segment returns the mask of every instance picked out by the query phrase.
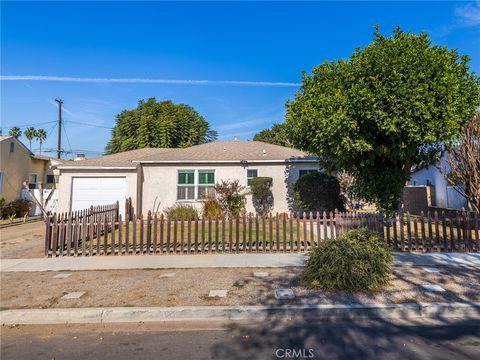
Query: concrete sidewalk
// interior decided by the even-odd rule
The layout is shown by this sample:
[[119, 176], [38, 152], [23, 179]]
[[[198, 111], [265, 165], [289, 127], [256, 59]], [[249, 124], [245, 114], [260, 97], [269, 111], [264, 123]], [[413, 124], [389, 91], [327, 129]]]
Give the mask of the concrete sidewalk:
[[[51, 258], [19, 259], [0, 259], [0, 272], [7, 272], [59, 271], [64, 270], [76, 271], [81, 270], [102, 270], [135, 269], [204, 268], [236, 268], [285, 267], [292, 267], [303, 266], [307, 255], [303, 254], [226, 254], [222, 255], [159, 255], [125, 256], [75, 257]], [[480, 253], [431, 253], [427, 254], [395, 253], [395, 265], [433, 266], [438, 265], [451, 265], [455, 266], [462, 265], [476, 266], [480, 267]]]
[[139, 307], [127, 308], [123, 307], [87, 308], [28, 309], [6, 310], [0, 312], [1, 325], [34, 324], [57, 324], [106, 323], [151, 322], [206, 320], [219, 320], [223, 319], [234, 320], [259, 320], [275, 318], [282, 319], [306, 318], [320, 320], [347, 318], [357, 318], [361, 316], [382, 318], [386, 319], [411, 320], [422, 318], [427, 319], [443, 319], [452, 318], [474, 320], [480, 319], [480, 303], [475, 303], [453, 302], [455, 303], [412, 303], [396, 304], [306, 305], [250, 306], [205, 306], [195, 307], [191, 306], [173, 307]]

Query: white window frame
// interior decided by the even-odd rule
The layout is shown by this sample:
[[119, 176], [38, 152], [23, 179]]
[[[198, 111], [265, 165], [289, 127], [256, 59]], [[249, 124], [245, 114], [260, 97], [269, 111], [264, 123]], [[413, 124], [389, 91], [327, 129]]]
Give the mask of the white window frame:
[[313, 171], [311, 172], [315, 171], [317, 172], [321, 171], [317, 168], [300, 168], [298, 171], [298, 177], [299, 179], [302, 175], [301, 176], [301, 171]]
[[[260, 177], [258, 168], [254, 168], [248, 169], [247, 167], [246, 171], [247, 187], [250, 187], [249, 180], [251, 180], [255, 178], [256, 177]], [[256, 176], [252, 177], [249, 177], [248, 174], [249, 169], [251, 171], [256, 171]]]
[[[195, 170], [189, 169], [178, 169], [177, 172], [176, 177], [176, 194], [177, 201], [181, 202], [185, 202], [194, 201], [196, 198], [196, 174]], [[194, 189], [194, 198], [192, 199], [179, 199], [178, 196], [178, 188], [180, 187], [193, 187]], [[194, 183], [192, 184], [179, 184], [179, 174], [182, 173], [193, 173], [194, 177]]]
[[[177, 190], [176, 202], [199, 202], [207, 200], [205, 199], [199, 199], [199, 187], [213, 187], [216, 182], [216, 169], [177, 169], [177, 178], [176, 182]], [[194, 199], [178, 199], [178, 187], [194, 187]], [[199, 172], [214, 172], [214, 181], [213, 185], [207, 184], [199, 184]], [[188, 172], [194, 174], [194, 184], [178, 184], [178, 177], [180, 172]]]
[[[195, 200], [199, 201], [203, 201], [207, 199], [201, 198], [199, 198], [199, 188], [202, 187], [211, 187], [215, 186], [216, 180], [216, 170], [214, 169], [196, 169], [196, 179], [195, 177], [196, 182], [195, 193]], [[200, 184], [199, 179], [200, 181], [199, 176], [200, 172], [213, 172], [214, 176], [214, 180], [213, 184]]]
[[[34, 173], [33, 173], [29, 175], [28, 182], [29, 189], [37, 189], [38, 187], [38, 175]], [[34, 176], [35, 176], [35, 183], [32, 183], [31, 181], [31, 177]], [[31, 185], [34, 184], [35, 186], [36, 187], [32, 188], [29, 186]]]

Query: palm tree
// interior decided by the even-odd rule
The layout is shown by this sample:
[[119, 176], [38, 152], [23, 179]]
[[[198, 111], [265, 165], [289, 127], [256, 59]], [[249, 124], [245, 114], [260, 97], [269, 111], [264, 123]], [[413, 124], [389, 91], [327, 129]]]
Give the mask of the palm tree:
[[42, 145], [45, 140], [46, 140], [47, 136], [47, 132], [43, 129], [39, 129], [36, 133], [36, 137], [39, 142], [40, 146], [40, 155], [42, 150]]
[[19, 127], [15, 126], [11, 128], [9, 132], [9, 136], [10, 136], [14, 137], [18, 139], [22, 134], [22, 132]]
[[27, 127], [24, 133], [25, 137], [29, 140], [29, 144], [30, 150], [31, 152], [31, 144], [34, 138], [36, 138], [37, 132], [33, 127]]

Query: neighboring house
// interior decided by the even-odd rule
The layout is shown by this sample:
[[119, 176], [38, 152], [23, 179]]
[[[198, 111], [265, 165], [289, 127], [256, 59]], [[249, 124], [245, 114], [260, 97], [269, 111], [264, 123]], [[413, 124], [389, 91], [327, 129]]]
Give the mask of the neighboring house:
[[[435, 164], [428, 167], [413, 172], [408, 187], [421, 186], [432, 186], [432, 203], [431, 205], [443, 208], [459, 209], [463, 208], [467, 209], [468, 205], [467, 201], [454, 187], [449, 186], [445, 178]], [[439, 163], [442, 169], [449, 169], [443, 156]]]
[[[284, 212], [292, 210], [292, 187], [300, 175], [306, 172], [318, 169], [317, 159], [295, 149], [254, 141], [241, 141], [223, 142], [219, 141], [185, 148], [172, 149], [150, 148], [136, 150], [65, 164], [58, 166], [60, 171], [59, 182], [60, 186], [58, 211], [70, 211], [88, 208], [92, 205], [109, 204], [119, 201], [122, 215], [125, 199], [130, 197], [138, 214], [157, 210], [156, 204], [160, 204], [159, 211], [178, 203], [190, 204], [201, 210], [202, 200], [213, 191], [213, 186], [221, 180], [239, 180], [241, 185], [248, 186], [251, 179], [258, 176], [273, 178], [272, 194], [274, 199], [273, 211]], [[254, 211], [251, 196], [247, 196], [247, 211]]]
[[0, 163], [0, 193], [5, 199], [7, 203], [22, 197], [23, 182], [27, 182], [30, 189], [38, 189], [40, 183], [42, 183], [44, 188], [49, 189], [55, 187], [55, 178], [53, 170], [53, 166], [59, 165], [62, 161], [45, 156], [33, 154], [24, 144], [14, 137], [0, 136], [0, 152], [1, 156]]

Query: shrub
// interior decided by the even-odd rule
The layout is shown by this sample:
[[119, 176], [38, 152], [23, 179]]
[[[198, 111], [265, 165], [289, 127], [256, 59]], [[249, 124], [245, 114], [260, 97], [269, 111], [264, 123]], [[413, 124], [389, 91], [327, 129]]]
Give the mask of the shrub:
[[252, 179], [250, 185], [253, 205], [257, 212], [262, 216], [264, 216], [270, 212], [273, 207], [273, 195], [271, 189], [274, 180], [270, 177], [257, 177]]
[[171, 220], [176, 219], [182, 219], [186, 220], [190, 219], [193, 220], [198, 217], [198, 213], [197, 211], [193, 206], [181, 204], [176, 204], [164, 210], [167, 216], [167, 218]]
[[347, 292], [362, 291], [371, 291], [379, 289], [388, 283], [390, 275], [390, 268], [393, 258], [390, 250], [378, 234], [365, 228], [351, 230], [336, 239], [327, 239], [323, 241], [311, 252], [310, 257], [307, 261], [303, 279], [306, 285], [312, 288], [328, 291], [343, 291]]
[[213, 218], [222, 217], [223, 212], [221, 204], [213, 197], [208, 197], [203, 203], [203, 207], [202, 212], [204, 217], [209, 218]]
[[313, 210], [328, 211], [332, 211], [336, 209], [343, 211], [344, 207], [343, 200], [340, 191], [340, 184], [336, 178], [320, 172], [316, 172], [301, 176], [294, 185], [294, 198], [298, 205], [303, 209], [309, 211]]
[[245, 187], [239, 184], [239, 180], [223, 180], [218, 183], [214, 187], [218, 202], [222, 208], [223, 212], [229, 216], [239, 216], [245, 212], [246, 198]]
[[26, 200], [22, 199], [18, 199], [5, 204], [2, 208], [2, 217], [4, 218], [17, 217], [23, 217], [29, 213], [33, 206], [33, 202], [31, 201]]

